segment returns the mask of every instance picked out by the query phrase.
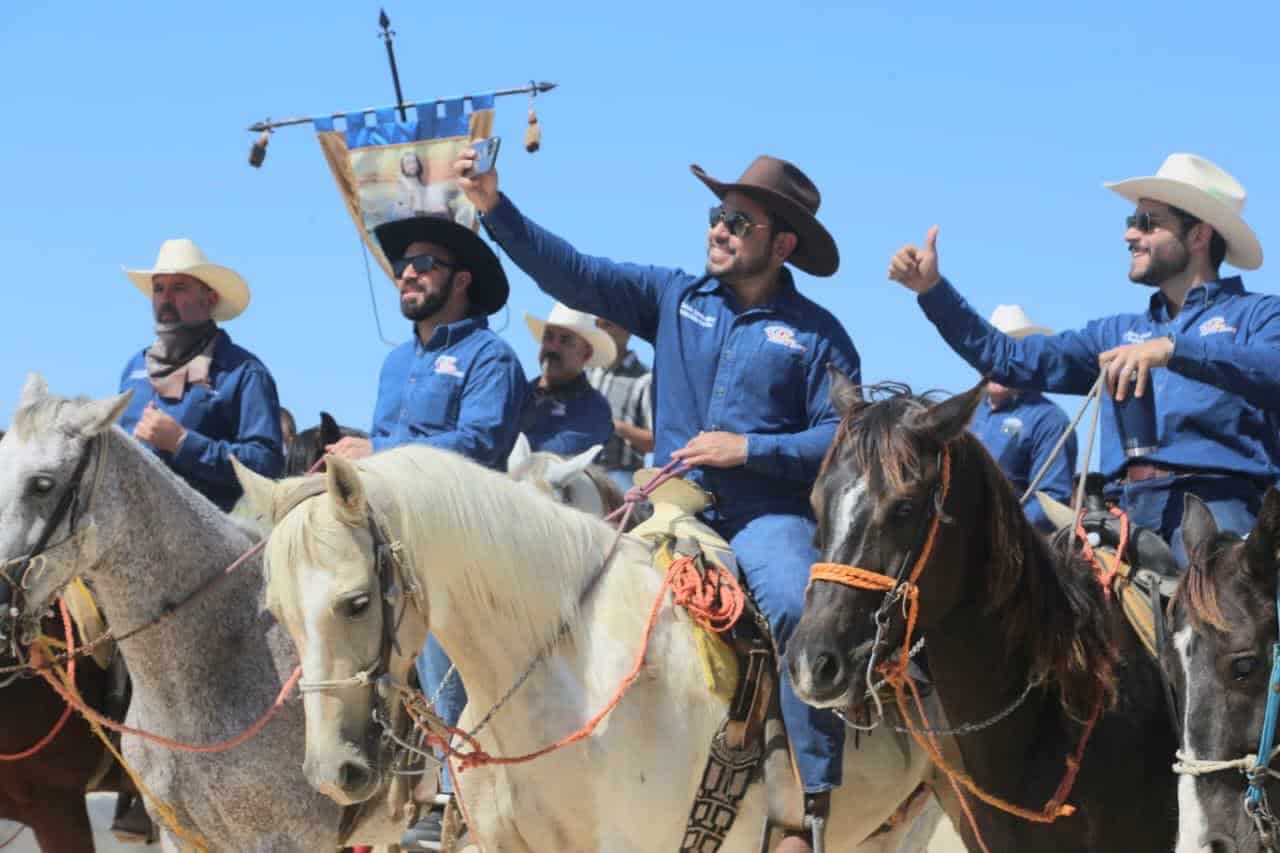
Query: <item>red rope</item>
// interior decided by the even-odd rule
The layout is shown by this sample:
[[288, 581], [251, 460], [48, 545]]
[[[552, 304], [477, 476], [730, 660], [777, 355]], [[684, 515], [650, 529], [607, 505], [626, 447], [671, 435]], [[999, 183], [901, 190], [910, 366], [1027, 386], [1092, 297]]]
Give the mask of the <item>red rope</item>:
[[[236, 737], [218, 743], [197, 745], [187, 744], [114, 722], [86, 705], [81, 698], [45, 670], [39, 670], [41, 677], [72, 707], [87, 719], [107, 729], [139, 737], [162, 746], [181, 752], [206, 754], [227, 751], [248, 741], [258, 733], [282, 707], [303, 673], [300, 666], [295, 669], [278, 694], [274, 702], [254, 724]], [[44, 652], [37, 647], [32, 648], [32, 658], [44, 657]]]
[[[61, 732], [71, 715], [72, 707], [69, 703], [64, 706], [62, 714], [49, 732], [32, 746], [20, 752], [11, 754], [0, 754], [0, 762], [16, 762], [32, 757], [48, 745]], [[67, 671], [68, 677], [74, 684], [75, 672], [74, 645], [74, 634], [70, 617], [65, 601], [59, 598], [59, 607], [63, 625], [67, 653], [70, 657]]]
[[1083, 527], [1083, 512], [1077, 520], [1075, 532], [1082, 544], [1082, 554], [1094, 568], [1096, 578], [1103, 588], [1108, 601], [1112, 596], [1115, 579], [1127, 545], [1130, 532], [1129, 518], [1123, 511], [1116, 507], [1108, 509], [1112, 515], [1120, 519], [1121, 526], [1119, 540], [1112, 564], [1108, 567], [1094, 550]]
[[[710, 630], [719, 632], [731, 627], [744, 608], [745, 595], [734, 577], [718, 567], [713, 567], [714, 578], [703, 576], [692, 557], [678, 557], [671, 563], [646, 621], [641, 644], [630, 669], [613, 695], [603, 708], [581, 727], [553, 743], [531, 752], [515, 756], [494, 756], [486, 752], [473, 736], [455, 727], [446, 727], [445, 731], [452, 737], [459, 737], [470, 750], [465, 751], [455, 748], [438, 734], [430, 734], [429, 741], [457, 761], [458, 772], [489, 765], [505, 766], [526, 763], [589, 737], [599, 725], [616, 707], [640, 674], [651, 637], [668, 590], [672, 590], [677, 602], [684, 596], [689, 602], [688, 607], [693, 618]], [[419, 727], [428, 728], [414, 712], [412, 706], [406, 702], [406, 708]]]

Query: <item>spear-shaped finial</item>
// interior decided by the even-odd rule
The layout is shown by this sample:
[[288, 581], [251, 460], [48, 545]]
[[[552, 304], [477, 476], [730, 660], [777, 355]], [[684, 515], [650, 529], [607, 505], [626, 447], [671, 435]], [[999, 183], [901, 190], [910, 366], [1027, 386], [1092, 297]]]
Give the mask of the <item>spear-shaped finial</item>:
[[381, 30], [380, 37], [384, 40], [386, 48], [396, 96], [396, 104], [399, 109], [401, 121], [407, 121], [407, 115], [405, 110], [393, 45], [393, 39], [395, 32], [390, 29], [390, 21], [384, 9], [380, 9], [379, 24]]

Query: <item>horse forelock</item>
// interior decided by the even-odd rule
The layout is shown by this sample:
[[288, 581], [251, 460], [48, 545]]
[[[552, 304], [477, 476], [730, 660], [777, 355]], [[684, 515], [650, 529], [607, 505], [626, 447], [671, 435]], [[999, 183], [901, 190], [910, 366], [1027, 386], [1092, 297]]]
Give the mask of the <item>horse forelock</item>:
[[74, 430], [67, 427], [62, 416], [68, 407], [84, 405], [92, 401], [87, 397], [68, 398], [50, 394], [45, 395], [16, 409], [10, 428], [25, 442], [56, 429], [67, 435], [74, 434]]
[[[1222, 564], [1236, 556], [1244, 557], [1239, 553], [1243, 546], [1238, 537], [1220, 533], [1208, 546], [1190, 554], [1189, 564], [1177, 586], [1169, 607], [1171, 614], [1180, 609], [1186, 616], [1188, 622], [1196, 632], [1211, 630], [1223, 635], [1230, 634], [1231, 626], [1223, 611], [1219, 593], [1219, 585], [1229, 581], [1234, 573], [1222, 570]], [[1242, 563], [1237, 572], [1246, 571]]]

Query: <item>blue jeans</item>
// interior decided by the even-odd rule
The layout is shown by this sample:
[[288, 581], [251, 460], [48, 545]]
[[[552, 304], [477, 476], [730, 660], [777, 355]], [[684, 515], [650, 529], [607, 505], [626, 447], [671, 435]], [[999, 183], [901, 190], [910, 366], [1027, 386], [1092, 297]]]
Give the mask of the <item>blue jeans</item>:
[[1245, 536], [1252, 530], [1264, 490], [1252, 481], [1239, 478], [1198, 474], [1186, 474], [1131, 483], [1116, 483], [1109, 486], [1108, 493], [1117, 499], [1133, 524], [1157, 531], [1170, 544], [1179, 568], [1186, 569], [1187, 557], [1181, 533], [1185, 494], [1194, 494], [1207, 504], [1220, 530]]
[[[813, 544], [816, 524], [810, 519], [796, 514], [765, 514], [740, 523], [717, 521], [711, 524], [730, 543], [747, 585], [770, 626], [779, 655], [784, 653], [788, 640], [800, 618], [810, 569], [819, 556]], [[844, 724], [828, 710], [811, 707], [798, 699], [785, 672], [779, 679], [781, 709], [784, 723], [806, 795], [828, 791], [841, 785], [844, 736]]]
[[[456, 670], [450, 673], [452, 663], [433, 635], [428, 635], [428, 639], [416, 661], [416, 666], [421, 687], [428, 700], [436, 697], [435, 711], [451, 726], [456, 725], [467, 702], [467, 694], [461, 678]], [[454, 788], [447, 766], [441, 769], [441, 792], [453, 794]], [[447, 674], [449, 680], [442, 690], [440, 688]]]

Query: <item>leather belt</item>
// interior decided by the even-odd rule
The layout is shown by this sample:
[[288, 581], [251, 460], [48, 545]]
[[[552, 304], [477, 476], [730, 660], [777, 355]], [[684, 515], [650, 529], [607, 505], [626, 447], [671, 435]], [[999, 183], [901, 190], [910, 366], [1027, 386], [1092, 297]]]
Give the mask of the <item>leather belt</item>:
[[1175, 476], [1178, 472], [1154, 464], [1140, 463], [1130, 463], [1125, 470], [1124, 482], [1132, 483]]

